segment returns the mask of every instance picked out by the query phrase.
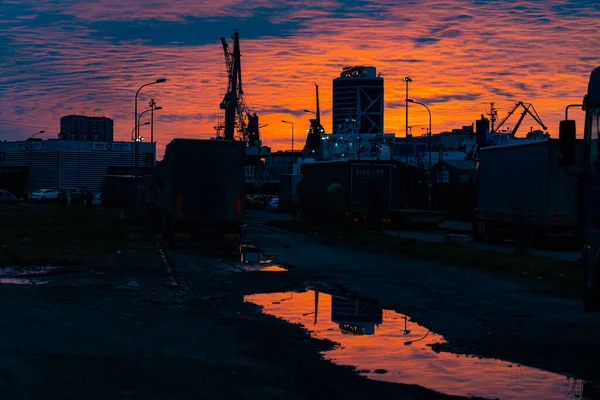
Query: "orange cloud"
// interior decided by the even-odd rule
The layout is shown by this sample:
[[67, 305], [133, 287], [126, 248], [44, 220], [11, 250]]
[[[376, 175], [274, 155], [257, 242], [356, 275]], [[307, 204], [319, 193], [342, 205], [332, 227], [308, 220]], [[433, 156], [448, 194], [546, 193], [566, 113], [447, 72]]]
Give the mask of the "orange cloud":
[[[115, 138], [127, 139], [133, 126], [133, 98], [138, 86], [162, 76], [170, 79], [167, 83], [146, 88], [140, 93], [140, 109], [153, 97], [161, 107], [155, 131], [160, 149], [174, 137], [208, 137], [213, 135], [226, 82], [225, 66], [219, 36], [230, 36], [234, 27], [240, 27], [244, 85], [246, 100], [261, 118], [263, 141], [275, 149], [291, 148], [291, 129], [281, 119], [295, 122], [296, 149], [301, 142], [310, 116], [301, 110], [314, 108], [314, 83], [319, 83], [325, 130], [331, 132], [331, 82], [346, 65], [374, 65], [385, 79], [385, 131], [404, 136], [404, 76], [411, 76], [410, 97], [428, 104], [432, 112], [434, 133], [470, 124], [495, 101], [502, 118], [517, 100], [532, 103], [553, 135], [566, 105], [582, 101], [590, 71], [600, 63], [599, 49], [600, 10], [587, 2], [572, 0], [567, 8], [562, 1], [516, 1], [499, 8], [496, 2], [406, 1], [391, 5], [383, 1], [319, 2], [319, 6], [289, 1], [252, 1], [197, 2], [192, 0], [135, 2], [63, 0], [59, 9], [54, 2], [42, 0], [28, 3], [11, 2], [0, 19], [6, 35], [0, 44], [7, 49], [0, 78], [0, 117], [3, 139], [23, 138], [33, 129], [57, 133], [60, 116], [75, 113], [109, 116], [115, 120]], [[428, 123], [427, 111], [415, 105], [409, 116], [415, 134]], [[521, 132], [537, 125], [527, 117]]]

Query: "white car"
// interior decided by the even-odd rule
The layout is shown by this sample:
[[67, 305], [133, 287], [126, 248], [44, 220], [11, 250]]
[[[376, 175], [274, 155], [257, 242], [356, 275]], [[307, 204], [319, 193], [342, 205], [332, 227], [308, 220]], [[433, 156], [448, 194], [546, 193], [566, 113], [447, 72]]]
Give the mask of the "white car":
[[268, 202], [266, 208], [269, 210], [273, 210], [278, 209], [279, 199], [278, 197], [272, 197]]
[[43, 189], [32, 192], [31, 197], [31, 199], [36, 200], [42, 201], [51, 200], [57, 200], [58, 198], [58, 191], [50, 189]]

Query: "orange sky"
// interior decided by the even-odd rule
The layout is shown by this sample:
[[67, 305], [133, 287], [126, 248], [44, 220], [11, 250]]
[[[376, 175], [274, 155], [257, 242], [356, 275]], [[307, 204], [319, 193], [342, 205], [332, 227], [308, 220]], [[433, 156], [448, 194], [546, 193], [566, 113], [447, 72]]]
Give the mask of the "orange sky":
[[[374, 65], [385, 79], [385, 131], [404, 136], [404, 76], [411, 76], [410, 97], [429, 105], [433, 115], [433, 133], [471, 124], [495, 102], [501, 119], [518, 100], [533, 104], [553, 135], [566, 105], [581, 102], [591, 70], [600, 64], [600, 36], [600, 10], [595, 3], [581, 0], [563, 1], [399, 1], [393, 5], [382, 0], [328, 1], [324, 2], [260, 1], [243, 2], [232, 0], [217, 3], [188, 0], [169, 1], [63, 0], [57, 2], [48, 0], [24, 1], [8, 0], [0, 13], [0, 27], [8, 34], [1, 40], [3, 73], [0, 77], [0, 135], [2, 140], [22, 139], [43, 128], [51, 138], [58, 132], [60, 116], [71, 114], [102, 115], [115, 119], [115, 139], [126, 140], [133, 127], [133, 97], [139, 85], [164, 76], [169, 82], [142, 90], [139, 109], [153, 97], [162, 108], [155, 127], [159, 157], [166, 143], [175, 137], [212, 137], [226, 83], [225, 67], [219, 36], [230, 37], [236, 27], [240, 31], [245, 99], [261, 118], [263, 142], [276, 150], [291, 148], [291, 127], [280, 122], [284, 119], [295, 122], [296, 148], [304, 142], [309, 116], [301, 110], [314, 108], [314, 82], [320, 85], [324, 129], [331, 131], [331, 85], [344, 65]], [[426, 111], [416, 105], [409, 115], [414, 134], [421, 134], [428, 121]], [[528, 116], [522, 124], [521, 133], [538, 126]], [[148, 127], [142, 127], [142, 135], [149, 136]]]

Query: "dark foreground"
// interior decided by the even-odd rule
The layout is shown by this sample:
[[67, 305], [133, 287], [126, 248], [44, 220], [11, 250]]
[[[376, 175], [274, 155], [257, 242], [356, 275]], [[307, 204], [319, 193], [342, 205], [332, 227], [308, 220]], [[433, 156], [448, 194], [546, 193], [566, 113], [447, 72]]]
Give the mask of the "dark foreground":
[[[119, 223], [104, 225], [104, 231], [122, 232], [118, 241], [108, 240], [104, 246], [89, 246], [78, 238], [58, 252], [36, 246], [36, 260], [43, 261], [45, 252], [54, 262], [66, 264], [38, 278], [6, 277], [0, 285], [1, 329], [0, 399], [321, 399], [343, 398], [446, 399], [452, 397], [417, 386], [369, 380], [351, 370], [323, 360], [319, 353], [334, 347], [332, 342], [314, 339], [301, 327], [262, 313], [257, 305], [243, 301], [246, 294], [303, 291], [307, 281], [344, 288], [380, 302], [385, 307], [407, 313], [450, 340], [449, 350], [482, 354], [593, 380], [599, 377], [597, 337], [600, 318], [583, 314], [576, 298], [557, 297], [542, 283], [509, 279], [433, 263], [333, 245], [316, 238], [271, 229], [262, 225], [264, 216], [256, 214], [249, 221], [246, 238], [253, 239], [275, 260], [291, 267], [287, 273], [246, 272], [238, 262], [191, 250], [175, 250], [160, 242], [144, 227]], [[29, 241], [10, 240], [11, 261], [15, 263]], [[179, 285], [171, 288], [166, 266], [157, 247], [163, 248]], [[47, 232], [36, 232], [41, 238], [57, 230], [50, 225]], [[31, 234], [32, 247], [42, 239]], [[89, 222], [100, 223], [88, 214]], [[69, 258], [60, 255], [68, 249]]]

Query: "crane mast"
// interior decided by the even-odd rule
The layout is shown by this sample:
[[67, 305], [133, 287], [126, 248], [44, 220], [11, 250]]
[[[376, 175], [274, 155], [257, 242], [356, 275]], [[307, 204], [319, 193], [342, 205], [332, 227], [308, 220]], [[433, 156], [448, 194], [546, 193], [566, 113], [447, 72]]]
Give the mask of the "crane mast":
[[239, 34], [236, 29], [233, 35], [233, 51], [230, 51], [230, 47], [225, 38], [221, 36], [221, 39], [228, 76], [228, 83], [227, 90], [219, 108], [224, 110], [224, 139], [229, 140], [234, 140], [237, 127], [238, 139], [252, 145], [259, 140], [258, 128], [259, 130], [258, 118], [255, 113], [251, 115], [244, 98], [241, 67], [241, 57], [239, 41]]

